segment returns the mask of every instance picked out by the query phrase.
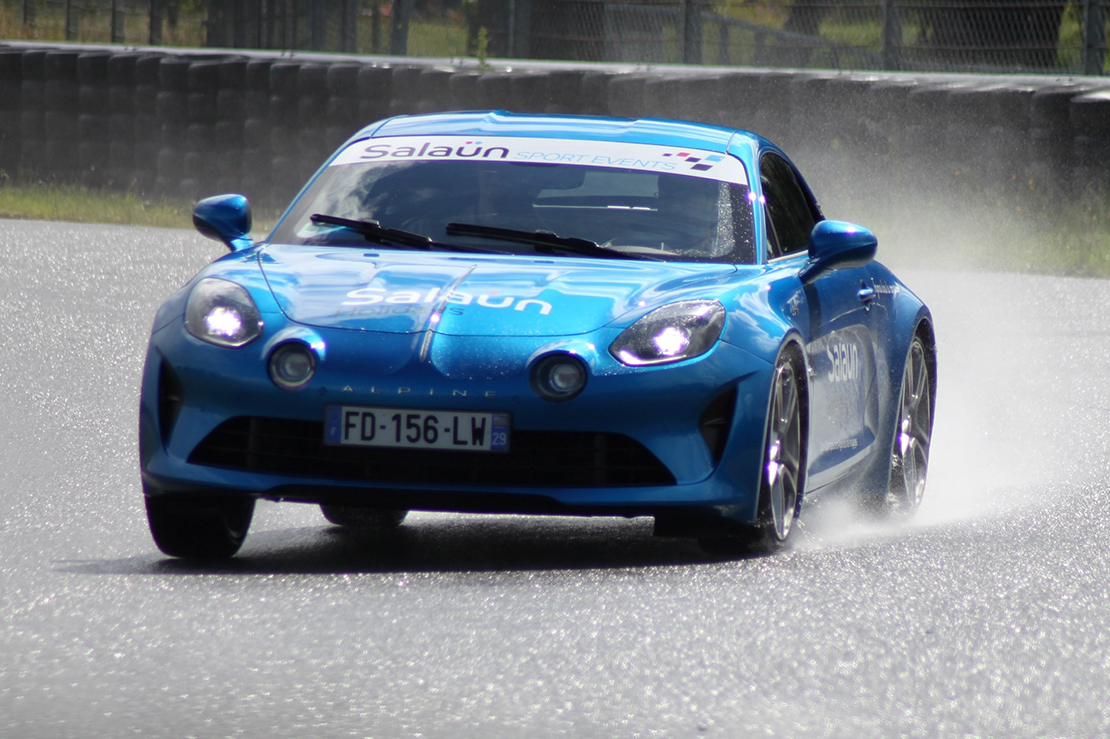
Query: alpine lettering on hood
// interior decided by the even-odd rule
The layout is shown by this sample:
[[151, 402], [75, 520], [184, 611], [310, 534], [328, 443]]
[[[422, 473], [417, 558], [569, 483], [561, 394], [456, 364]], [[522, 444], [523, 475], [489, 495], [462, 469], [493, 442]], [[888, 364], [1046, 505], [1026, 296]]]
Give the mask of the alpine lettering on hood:
[[360, 249], [270, 245], [260, 255], [260, 265], [283, 312], [293, 320], [307, 325], [391, 333], [419, 333], [429, 327], [444, 335], [507, 336], [573, 335], [591, 332], [638, 308], [649, 307], [665, 297], [669, 303], [685, 288], [694, 290], [708, 282], [723, 280], [735, 274], [735, 266], [720, 264], [654, 263], [549, 258], [422, 255]]

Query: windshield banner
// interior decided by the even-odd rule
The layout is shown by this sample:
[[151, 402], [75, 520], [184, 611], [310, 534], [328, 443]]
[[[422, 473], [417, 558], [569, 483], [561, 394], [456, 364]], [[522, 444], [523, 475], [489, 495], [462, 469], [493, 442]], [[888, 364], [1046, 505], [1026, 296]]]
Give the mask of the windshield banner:
[[338, 166], [379, 162], [450, 160], [483, 160], [519, 163], [542, 163], [615, 168], [670, 173], [744, 185], [748, 184], [746, 172], [740, 160], [726, 154], [696, 149], [646, 144], [550, 138], [439, 136], [406, 136], [363, 140], [350, 145], [329, 166]]

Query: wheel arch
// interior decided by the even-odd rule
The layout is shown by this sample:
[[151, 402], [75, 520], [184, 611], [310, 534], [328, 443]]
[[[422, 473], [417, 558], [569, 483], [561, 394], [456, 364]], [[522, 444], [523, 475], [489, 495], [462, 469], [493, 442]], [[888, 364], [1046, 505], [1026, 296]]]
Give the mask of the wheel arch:
[[930, 316], [926, 315], [919, 318], [912, 336], [920, 338], [924, 349], [926, 364], [929, 373], [930, 393], [930, 403], [935, 415], [937, 388], [937, 358], [935, 330]]
[[[888, 450], [893, 449], [898, 431], [903, 378], [913, 340], [919, 338], [923, 347], [929, 378], [930, 407], [935, 410], [937, 383], [936, 369], [937, 363], [935, 329], [929, 311], [923, 305], [915, 317], [912, 329], [905, 334], [906, 341], [897, 345], [894, 355], [897, 359], [890, 362], [890, 381], [887, 413], [880, 439], [885, 439], [885, 445], [881, 449]], [[886, 495], [891, 485], [891, 466], [890, 459], [892, 452], [875, 454], [874, 470], [864, 487], [865, 499]]]

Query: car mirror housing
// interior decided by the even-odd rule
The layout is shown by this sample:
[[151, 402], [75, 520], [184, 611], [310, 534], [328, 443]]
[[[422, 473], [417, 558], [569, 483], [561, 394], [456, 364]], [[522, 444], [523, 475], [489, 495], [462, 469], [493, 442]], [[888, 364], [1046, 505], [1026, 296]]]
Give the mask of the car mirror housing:
[[252, 225], [252, 216], [249, 202], [245, 196], [234, 194], [211, 196], [198, 202], [194, 208], [193, 215], [193, 224], [202, 235], [222, 242], [233, 252], [250, 247], [253, 243], [249, 236]]
[[823, 275], [834, 270], [859, 267], [867, 264], [873, 260], [877, 251], [877, 239], [873, 233], [867, 229], [851, 223], [825, 220], [817, 223], [812, 230], [808, 249], [809, 260], [798, 276], [804, 284], [810, 284]]

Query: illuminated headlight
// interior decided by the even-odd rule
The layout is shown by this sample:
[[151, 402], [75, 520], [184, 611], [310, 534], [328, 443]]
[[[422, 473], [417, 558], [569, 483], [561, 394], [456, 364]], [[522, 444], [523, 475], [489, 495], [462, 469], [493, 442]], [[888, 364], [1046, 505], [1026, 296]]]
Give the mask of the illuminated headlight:
[[206, 342], [227, 347], [241, 347], [261, 335], [263, 323], [259, 312], [246, 289], [236, 283], [216, 278], [204, 278], [195, 285], [189, 297], [186, 309], [186, 326], [189, 333]]
[[688, 359], [702, 355], [711, 349], [720, 336], [725, 321], [725, 309], [721, 303], [711, 300], [694, 300], [675, 303], [655, 310], [640, 319], [620, 334], [610, 347], [610, 353], [622, 363], [631, 366], [656, 365]]
[[534, 392], [542, 399], [554, 402], [562, 402], [574, 398], [584, 389], [587, 378], [586, 366], [577, 358], [567, 354], [553, 354], [540, 359], [533, 367], [531, 374], [531, 384]]
[[309, 348], [299, 343], [288, 343], [280, 346], [271, 354], [269, 364], [269, 373], [272, 380], [276, 385], [285, 389], [295, 389], [299, 388], [309, 381], [314, 374], [316, 363], [315, 356]]

